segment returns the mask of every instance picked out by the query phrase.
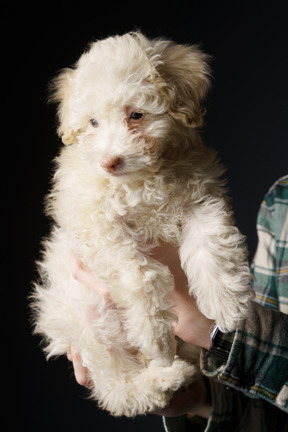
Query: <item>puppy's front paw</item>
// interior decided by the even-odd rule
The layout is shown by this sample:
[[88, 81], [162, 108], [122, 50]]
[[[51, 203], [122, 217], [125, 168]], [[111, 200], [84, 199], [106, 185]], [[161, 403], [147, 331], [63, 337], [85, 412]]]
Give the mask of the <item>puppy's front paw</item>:
[[153, 381], [162, 392], [171, 391], [176, 391], [184, 385], [186, 386], [194, 380], [198, 378], [201, 373], [200, 368], [181, 359], [177, 357], [174, 357], [172, 365], [168, 367], [160, 368], [159, 367], [156, 361], [151, 361], [147, 370], [152, 378], [153, 376]]
[[246, 318], [249, 312], [251, 305], [251, 301], [254, 297], [254, 293], [251, 289], [247, 288], [247, 293], [231, 293], [231, 297], [221, 301], [220, 300], [216, 309], [215, 307], [215, 320], [219, 328], [223, 332], [231, 332], [237, 329], [239, 322]]
[[235, 287], [237, 288], [236, 284], [232, 285], [233, 289], [229, 287], [217, 286], [215, 283], [213, 289], [209, 294], [211, 295], [203, 295], [200, 301], [197, 302], [200, 311], [209, 318], [215, 320], [220, 330], [225, 333], [234, 331], [238, 326], [240, 321], [246, 318], [249, 312], [251, 304], [251, 300], [254, 298], [254, 294], [249, 286], [244, 287], [242, 286], [238, 286], [238, 291]]

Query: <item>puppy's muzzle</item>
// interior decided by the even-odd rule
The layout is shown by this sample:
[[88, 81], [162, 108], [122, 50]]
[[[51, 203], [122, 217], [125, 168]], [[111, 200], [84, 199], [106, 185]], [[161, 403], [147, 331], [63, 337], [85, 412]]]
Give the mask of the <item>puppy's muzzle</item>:
[[110, 157], [106, 157], [101, 160], [100, 165], [106, 172], [114, 174], [113, 173], [116, 171], [120, 164], [121, 160], [118, 156], [112, 156]]

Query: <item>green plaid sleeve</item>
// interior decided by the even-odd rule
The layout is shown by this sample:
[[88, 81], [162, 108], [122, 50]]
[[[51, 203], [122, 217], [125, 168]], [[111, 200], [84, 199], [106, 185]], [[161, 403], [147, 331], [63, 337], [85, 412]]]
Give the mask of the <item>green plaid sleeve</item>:
[[227, 363], [221, 364], [208, 353], [202, 355], [202, 368], [206, 376], [215, 377], [221, 382], [241, 391], [252, 398], [261, 398], [288, 412], [288, 272], [288, 175], [278, 181], [270, 190], [262, 203], [257, 223], [259, 242], [252, 269], [255, 278], [254, 287], [256, 294], [256, 301], [253, 305], [250, 315], [239, 327], [235, 333], [223, 335], [226, 340], [230, 339], [231, 347]]
[[288, 175], [279, 180], [269, 191], [261, 205], [257, 220], [258, 246], [251, 268], [255, 278], [254, 287], [256, 294], [256, 299], [262, 306], [273, 308], [288, 314]]
[[232, 345], [227, 363], [220, 366], [209, 354], [202, 355], [202, 369], [206, 376], [217, 378], [222, 383], [241, 391], [252, 398], [261, 398], [271, 403], [288, 412], [288, 315], [282, 313], [271, 308], [267, 309], [256, 303], [254, 303], [249, 317], [245, 320], [235, 333], [230, 335]]

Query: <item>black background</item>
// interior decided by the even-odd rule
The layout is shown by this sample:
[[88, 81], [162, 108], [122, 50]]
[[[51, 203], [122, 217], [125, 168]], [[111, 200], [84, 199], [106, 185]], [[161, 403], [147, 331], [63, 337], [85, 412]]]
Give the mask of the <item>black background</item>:
[[187, 1], [162, 2], [134, 1], [39, 3], [30, 4], [12, 2], [2, 10], [2, 28], [6, 28], [2, 43], [2, 73], [1, 88], [8, 100], [2, 99], [2, 105], [7, 115], [7, 121], [2, 119], [2, 206], [5, 260], [2, 264], [2, 301], [5, 319], [2, 334], [2, 393], [7, 403], [7, 410], [1, 416], [7, 429], [33, 432], [84, 431], [162, 431], [162, 420], [156, 416], [147, 416], [130, 420], [113, 418], [97, 409], [96, 404], [88, 399], [85, 391], [74, 382], [72, 370], [66, 359], [46, 362], [39, 346], [39, 339], [31, 334], [27, 296], [31, 287], [31, 281], [35, 276], [34, 261], [38, 258], [40, 238], [49, 232], [49, 224], [42, 212], [43, 198], [47, 191], [51, 170], [51, 161], [59, 149], [60, 142], [55, 133], [55, 107], [47, 105], [47, 84], [60, 68], [70, 66], [76, 61], [90, 41], [140, 28], [149, 37], [166, 36], [180, 43], [201, 43], [204, 50], [213, 56], [214, 85], [208, 100], [204, 136], [207, 143], [218, 150], [228, 170], [229, 184], [238, 226], [247, 236], [251, 259], [256, 247], [256, 215], [264, 194], [275, 180], [288, 172], [287, 118], [288, 112], [288, 70], [287, 66], [288, 18], [287, 10], [279, 1]]

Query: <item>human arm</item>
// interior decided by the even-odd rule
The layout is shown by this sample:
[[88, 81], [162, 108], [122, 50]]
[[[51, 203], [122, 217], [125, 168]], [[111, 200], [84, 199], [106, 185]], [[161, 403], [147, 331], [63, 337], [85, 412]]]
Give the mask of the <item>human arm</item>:
[[242, 391], [250, 397], [263, 399], [284, 410], [288, 411], [288, 280], [287, 276], [288, 250], [288, 175], [276, 182], [267, 193], [261, 205], [257, 219], [258, 247], [252, 265], [252, 272], [254, 276], [253, 287], [256, 294], [256, 303], [252, 302], [252, 307], [247, 319], [242, 322], [235, 333], [222, 336], [227, 344], [227, 356], [222, 361], [206, 353], [202, 357], [203, 372], [209, 377], [217, 377], [219, 381]]

